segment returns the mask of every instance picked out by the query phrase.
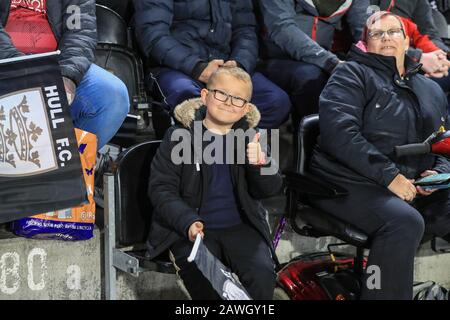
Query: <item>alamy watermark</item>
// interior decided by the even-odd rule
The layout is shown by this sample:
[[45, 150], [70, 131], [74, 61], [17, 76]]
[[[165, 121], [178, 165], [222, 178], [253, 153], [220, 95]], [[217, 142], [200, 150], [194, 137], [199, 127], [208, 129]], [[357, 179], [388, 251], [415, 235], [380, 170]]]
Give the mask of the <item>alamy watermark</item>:
[[[247, 154], [247, 146], [248, 142], [253, 140], [257, 132], [260, 133], [259, 143], [266, 159], [265, 164], [261, 166], [261, 175], [273, 175], [278, 172], [279, 152], [279, 129], [273, 129], [268, 130], [262, 129], [258, 131], [254, 129], [242, 130], [244, 129], [232, 129], [225, 135], [216, 135], [207, 130], [203, 131], [202, 121], [194, 121], [193, 135], [188, 129], [180, 128], [174, 130], [170, 138], [172, 142], [178, 142], [173, 148], [171, 154], [171, 160], [175, 165], [184, 164], [196, 164], [198, 169], [200, 164], [243, 164], [248, 163]], [[268, 136], [270, 136], [270, 149], [268, 146]], [[204, 142], [208, 143], [204, 148]]]

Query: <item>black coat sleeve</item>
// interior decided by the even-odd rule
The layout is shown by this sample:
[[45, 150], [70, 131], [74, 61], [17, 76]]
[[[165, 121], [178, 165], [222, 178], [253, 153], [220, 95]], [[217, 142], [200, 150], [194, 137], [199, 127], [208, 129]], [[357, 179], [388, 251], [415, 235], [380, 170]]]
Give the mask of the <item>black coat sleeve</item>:
[[174, 16], [173, 9], [174, 0], [139, 0], [134, 2], [135, 10], [135, 30], [138, 41], [145, 55], [155, 60], [159, 65], [163, 65], [183, 72], [188, 75], [192, 75], [195, 67], [202, 59], [179, 41], [172, 35], [170, 29], [172, 25]]
[[151, 172], [149, 182], [148, 194], [151, 200], [154, 210], [155, 219], [164, 226], [175, 231], [183, 237], [187, 237], [187, 232], [189, 227], [193, 222], [201, 220], [196, 211], [189, 206], [182, 198], [180, 192], [182, 183], [181, 178], [182, 164], [178, 165], [174, 164], [171, 160], [171, 152], [173, 147], [176, 142], [171, 142], [171, 136], [174, 129], [170, 128], [167, 132], [151, 164]]
[[348, 62], [339, 66], [324, 89], [320, 97], [319, 108], [320, 130], [320, 146], [322, 150], [359, 174], [368, 178], [376, 183], [387, 187], [400, 171], [388, 157], [383, 154], [362, 135], [363, 115], [366, 104], [364, 78], [364, 73], [361, 67], [356, 63]]
[[23, 55], [13, 44], [11, 39], [4, 29], [0, 22], [0, 60], [3, 59], [11, 58], [16, 57]]

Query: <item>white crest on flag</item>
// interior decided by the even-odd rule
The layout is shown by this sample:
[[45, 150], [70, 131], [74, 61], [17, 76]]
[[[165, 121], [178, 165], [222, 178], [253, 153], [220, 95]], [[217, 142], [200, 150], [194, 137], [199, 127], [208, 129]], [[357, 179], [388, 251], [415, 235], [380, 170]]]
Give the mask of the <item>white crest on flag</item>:
[[27, 176], [46, 172], [57, 169], [57, 162], [46, 109], [43, 96], [40, 88], [34, 88], [20, 91], [0, 97], [0, 176]]

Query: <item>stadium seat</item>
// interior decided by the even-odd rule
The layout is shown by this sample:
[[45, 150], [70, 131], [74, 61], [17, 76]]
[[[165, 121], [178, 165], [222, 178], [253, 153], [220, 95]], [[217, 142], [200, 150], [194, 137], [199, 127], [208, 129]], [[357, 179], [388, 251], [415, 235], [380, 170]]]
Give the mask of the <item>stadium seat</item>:
[[104, 216], [105, 233], [104, 237], [105, 259], [105, 298], [114, 300], [116, 296], [116, 273], [117, 269], [137, 277], [141, 272], [152, 271], [167, 273], [174, 273], [175, 271], [167, 253], [151, 260], [146, 256], [147, 250], [145, 244], [148, 234], [153, 209], [147, 194], [151, 162], [160, 144], [160, 141], [148, 141], [131, 147], [120, 153], [113, 166], [113, 172], [104, 175]]

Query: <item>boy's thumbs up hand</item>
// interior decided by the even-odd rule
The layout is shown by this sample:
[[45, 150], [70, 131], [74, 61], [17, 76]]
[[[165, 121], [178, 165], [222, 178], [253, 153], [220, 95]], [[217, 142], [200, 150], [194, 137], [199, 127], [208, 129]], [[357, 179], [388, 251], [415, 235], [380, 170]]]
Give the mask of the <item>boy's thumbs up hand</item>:
[[248, 144], [247, 149], [247, 157], [251, 165], [264, 165], [266, 161], [265, 153], [261, 151], [261, 146], [259, 142], [260, 138], [260, 132], [256, 133], [252, 141]]

